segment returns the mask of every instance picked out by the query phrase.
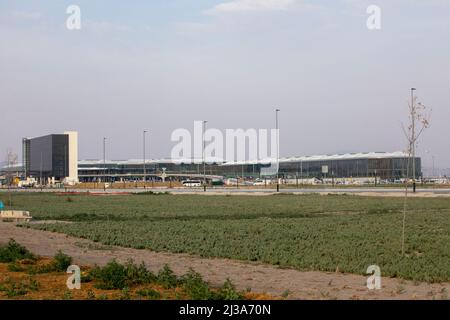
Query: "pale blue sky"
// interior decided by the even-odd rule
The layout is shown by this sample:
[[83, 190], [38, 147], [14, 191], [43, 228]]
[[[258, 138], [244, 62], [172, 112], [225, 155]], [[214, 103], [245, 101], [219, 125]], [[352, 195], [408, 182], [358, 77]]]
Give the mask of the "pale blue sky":
[[[419, 150], [435, 153], [437, 166], [450, 167], [450, 125], [450, 0], [394, 0], [368, 1], [345, 0], [323, 1], [279, 0], [241, 0], [65, 1], [19, 1], [1, 0], [0, 5], [0, 101], [1, 111], [0, 160], [4, 159], [8, 147], [20, 153], [20, 138], [77, 129], [80, 135], [80, 158], [101, 158], [102, 136], [109, 137], [108, 158], [141, 158], [141, 133], [144, 128], [151, 130], [149, 158], [170, 156], [170, 133], [177, 128], [192, 128], [194, 120], [208, 119], [210, 126], [218, 128], [269, 128], [274, 126], [274, 107], [281, 108], [281, 155], [302, 155], [344, 152], [403, 150], [406, 144], [399, 123], [406, 118], [410, 87], [416, 87], [422, 101], [433, 108], [431, 127], [424, 135]], [[79, 4], [82, 14], [82, 29], [77, 32], [65, 29], [66, 9], [69, 4]], [[368, 4], [378, 4], [382, 10], [382, 30], [370, 32], [366, 27]], [[425, 166], [432, 158], [424, 155]]]

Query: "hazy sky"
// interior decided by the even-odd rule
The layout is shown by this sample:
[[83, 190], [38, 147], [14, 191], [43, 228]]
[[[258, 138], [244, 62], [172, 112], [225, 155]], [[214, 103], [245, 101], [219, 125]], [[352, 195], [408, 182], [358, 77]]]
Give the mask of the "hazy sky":
[[[281, 156], [351, 152], [404, 150], [406, 145], [400, 123], [406, 120], [410, 88], [415, 86], [422, 102], [433, 109], [430, 128], [424, 133], [419, 146], [426, 166], [431, 162], [431, 154], [435, 154], [437, 166], [450, 168], [450, 0], [321, 0], [189, 0], [115, 1], [111, 0], [35, 1], [0, 0], [0, 161], [4, 160], [8, 147], [21, 155], [21, 138], [73, 130], [79, 131], [79, 158], [83, 159], [102, 158], [102, 136], [108, 137], [108, 159], [142, 158], [142, 129], [150, 129], [148, 158], [168, 157], [173, 144], [169, 136], [176, 127], [192, 129], [194, 120], [209, 120], [208, 126], [218, 128], [274, 128], [274, 108], [280, 108]], [[71, 3], [81, 7], [81, 30], [69, 31], [66, 27], [66, 9]], [[366, 28], [367, 8], [372, 3], [382, 8], [381, 30], [371, 31]]]

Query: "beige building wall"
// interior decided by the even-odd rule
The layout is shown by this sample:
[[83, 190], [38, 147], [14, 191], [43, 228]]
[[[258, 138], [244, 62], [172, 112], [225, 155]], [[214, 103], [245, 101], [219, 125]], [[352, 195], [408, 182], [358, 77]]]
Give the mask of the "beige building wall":
[[65, 179], [70, 183], [77, 183], [79, 182], [78, 177], [78, 132], [74, 131], [67, 131], [63, 133], [69, 136], [69, 164], [68, 162], [69, 176]]

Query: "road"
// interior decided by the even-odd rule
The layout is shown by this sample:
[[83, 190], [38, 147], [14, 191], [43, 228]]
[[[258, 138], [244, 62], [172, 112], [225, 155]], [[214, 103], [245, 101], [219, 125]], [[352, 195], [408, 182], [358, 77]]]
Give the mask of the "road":
[[[10, 189], [14, 192], [74, 192], [81, 193], [106, 194], [129, 193], [139, 193], [152, 191], [155, 192], [169, 192], [173, 194], [250, 194], [260, 195], [277, 193], [275, 188], [229, 188], [219, 187], [207, 188], [205, 193], [202, 188], [162, 188], [146, 188], [108, 189], [105, 191], [102, 189], [87, 189], [77, 188], [55, 189], [50, 188], [38, 189]], [[351, 194], [395, 195], [399, 196], [404, 194], [405, 188], [381, 187], [359, 187], [352, 188], [328, 187], [316, 188], [281, 188], [280, 193], [308, 194], [315, 193]], [[439, 196], [450, 195], [450, 188], [418, 188], [415, 196]], [[0, 189], [0, 192], [8, 192], [8, 189]], [[408, 189], [411, 196], [413, 190]]]

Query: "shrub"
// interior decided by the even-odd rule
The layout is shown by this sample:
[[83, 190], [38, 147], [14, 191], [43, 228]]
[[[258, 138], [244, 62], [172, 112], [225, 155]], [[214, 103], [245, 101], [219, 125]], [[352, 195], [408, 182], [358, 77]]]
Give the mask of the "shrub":
[[214, 298], [214, 293], [210, 289], [209, 284], [203, 280], [201, 275], [192, 269], [190, 269], [188, 273], [183, 276], [181, 280], [184, 291], [189, 295], [190, 299], [197, 300], [210, 300]]
[[12, 298], [14, 297], [26, 295], [28, 292], [28, 291], [25, 284], [23, 283], [15, 284], [17, 283], [13, 283], [8, 287], [6, 288], [5, 292], [8, 298]]
[[7, 266], [8, 271], [13, 272], [21, 272], [25, 270], [22, 266], [15, 262], [12, 263]]
[[115, 289], [123, 289], [126, 285], [126, 268], [115, 260], [113, 260], [103, 267], [96, 267], [90, 271], [93, 278], [98, 280], [102, 283], [97, 284], [96, 287], [100, 289], [110, 290]]
[[30, 274], [44, 273], [57, 272], [65, 272], [72, 262], [72, 257], [69, 256], [65, 254], [61, 251], [58, 251], [56, 255], [54, 256], [54, 260], [49, 264], [33, 267], [28, 268], [29, 275]]
[[157, 276], [157, 282], [163, 286], [164, 288], [168, 289], [177, 287], [179, 283], [177, 276], [176, 276], [167, 264], [159, 271], [159, 272]]
[[82, 272], [81, 277], [81, 283], [87, 283], [92, 282], [93, 278], [92, 274], [91, 273], [83, 274]]
[[126, 270], [126, 274], [127, 284], [130, 285], [149, 283], [154, 281], [156, 280], [156, 276], [148, 270], [143, 262], [138, 266], [134, 264], [132, 260], [128, 260], [125, 266]]
[[129, 300], [131, 299], [130, 290], [128, 287], [124, 287], [121, 292], [119, 296], [119, 299], [122, 300]]
[[66, 271], [68, 267], [72, 264], [72, 257], [69, 256], [65, 254], [61, 251], [58, 251], [56, 255], [54, 257], [54, 263], [53, 263], [55, 272], [56, 271]]
[[141, 263], [138, 267], [132, 260], [128, 260], [124, 266], [115, 260], [113, 260], [103, 267], [95, 267], [85, 278], [87, 281], [98, 280], [101, 282], [96, 286], [101, 289], [123, 289], [127, 286], [139, 284], [149, 283], [156, 280], [156, 278], [154, 274], [147, 270], [144, 263]]
[[38, 291], [40, 287], [40, 285], [38, 281], [30, 276], [29, 280], [29, 284], [28, 286], [30, 290], [34, 291]]
[[159, 299], [161, 298], [161, 294], [158, 292], [150, 288], [146, 289], [142, 289], [137, 291], [137, 294], [142, 297], [146, 297], [152, 299]]
[[28, 284], [26, 281], [22, 281], [18, 283], [14, 282], [10, 279], [8, 279], [4, 285], [0, 285], [0, 291], [6, 292], [5, 293], [8, 298], [10, 298], [26, 295], [30, 290], [34, 291], [38, 291], [40, 286], [38, 282], [34, 279], [31, 276], [28, 281]]
[[36, 257], [27, 249], [23, 246], [17, 243], [14, 239], [10, 239], [10, 240], [7, 245], [3, 246], [0, 246], [0, 262], [6, 263], [9, 262], [16, 262], [14, 261], [25, 259], [36, 260]]
[[72, 297], [72, 292], [70, 290], [66, 290], [63, 295], [63, 299], [66, 300], [72, 300], [73, 296]]
[[218, 299], [221, 300], [239, 300], [243, 299], [243, 294], [237, 291], [236, 291], [235, 287], [229, 279], [227, 279], [223, 286], [220, 289], [218, 293]]

